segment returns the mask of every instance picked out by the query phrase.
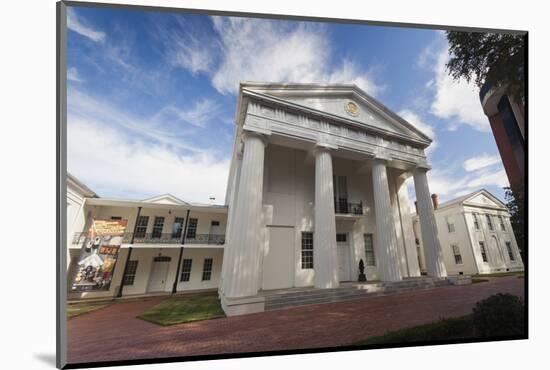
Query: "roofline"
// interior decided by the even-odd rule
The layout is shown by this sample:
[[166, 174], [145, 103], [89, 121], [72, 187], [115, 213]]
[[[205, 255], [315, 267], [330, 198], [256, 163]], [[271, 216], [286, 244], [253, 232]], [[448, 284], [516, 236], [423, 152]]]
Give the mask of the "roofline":
[[94, 198], [99, 198], [99, 196], [92, 190], [89, 187], [79, 180], [73, 175], [68, 172], [67, 173], [67, 178], [68, 182], [72, 183], [72, 185], [80, 189], [85, 195], [85, 197]]
[[165, 193], [163, 194], [162, 194], [151, 197], [141, 200], [143, 202], [150, 202], [153, 200], [164, 197], [170, 197], [175, 199], [181, 202], [185, 205], [189, 205], [190, 203], [185, 201], [178, 197], [170, 193]]
[[87, 203], [88, 205], [99, 206], [128, 207], [137, 207], [158, 209], [185, 210], [202, 212], [227, 213], [228, 207], [225, 205], [210, 205], [176, 204], [153, 203], [137, 200], [109, 198], [90, 198]]
[[[368, 129], [381, 135], [401, 140], [421, 146], [425, 149], [429, 146], [432, 140], [423, 134], [421, 135], [425, 137], [413, 138], [408, 136], [372, 126], [350, 119], [302, 105], [288, 101], [278, 97], [244, 88], [240, 93], [243, 99], [239, 98], [239, 102], [250, 96], [251, 97], [259, 99], [263, 99], [272, 103], [286, 106], [292, 109], [303, 111], [307, 113], [317, 115], [321, 117], [345, 124], [353, 126], [360, 129]], [[236, 124], [240, 127], [244, 116], [238, 108], [239, 116], [236, 120]], [[407, 125], [411, 125], [409, 123], [401, 118]], [[380, 114], [389, 114], [386, 112], [380, 112]], [[390, 116], [390, 120], [395, 119]], [[399, 124], [403, 124], [402, 122], [398, 122]]]
[[[306, 88], [309, 89], [314, 89], [329, 88], [335, 90], [342, 90], [354, 93], [373, 105], [380, 110], [382, 114], [389, 116], [388, 118], [392, 119], [403, 125], [407, 128], [421, 136], [421, 138], [427, 141], [426, 148], [434, 141], [427, 135], [409, 122], [390, 109], [378, 100], [366, 92], [355, 84], [339, 84], [305, 83], [273, 83], [246, 81], [242, 81], [239, 85], [239, 91], [238, 106], [240, 106], [243, 89], [247, 87], [257, 87], [269, 89], [283, 88], [287, 90], [298, 90]], [[236, 116], [236, 122], [239, 120]]]
[[[477, 194], [485, 192], [492, 198], [498, 202], [500, 206], [499, 209], [507, 209], [506, 205], [497, 197], [487, 190], [488, 189], [483, 188], [478, 190], [477, 190], [462, 196], [453, 199], [443, 203], [441, 203], [436, 211], [443, 208], [447, 208], [455, 204], [463, 204], [470, 198]], [[479, 205], [479, 207], [483, 207], [487, 208], [488, 206]], [[478, 206], [476, 205], [467, 205], [470, 206]], [[488, 207], [491, 208], [498, 208], [496, 207]]]

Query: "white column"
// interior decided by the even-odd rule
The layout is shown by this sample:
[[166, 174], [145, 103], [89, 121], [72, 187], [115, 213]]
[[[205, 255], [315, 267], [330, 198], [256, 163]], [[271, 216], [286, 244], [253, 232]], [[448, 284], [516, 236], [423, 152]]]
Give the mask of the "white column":
[[422, 167], [417, 167], [414, 171], [414, 179], [417, 205], [418, 209], [420, 225], [426, 265], [426, 269], [429, 276], [438, 277], [446, 277], [447, 275], [438, 234], [431, 197], [426, 174], [429, 169]]
[[224, 283], [224, 278], [226, 275], [227, 266], [229, 260], [231, 260], [230, 254], [231, 250], [227, 247], [230, 237], [231, 230], [233, 229], [233, 222], [235, 218], [235, 211], [237, 200], [237, 193], [240, 177], [241, 168], [242, 160], [242, 153], [238, 152], [236, 155], [236, 162], [232, 180], [231, 183], [231, 191], [230, 191], [228, 204], [229, 208], [225, 236], [225, 245], [223, 258], [222, 265], [222, 270], [220, 279], [219, 284], [219, 291], [223, 292]]
[[373, 181], [373, 190], [375, 210], [377, 235], [376, 236], [375, 251], [378, 256], [378, 273], [382, 281], [399, 281], [402, 277], [399, 260], [395, 223], [393, 218], [385, 160], [376, 158], [373, 161], [372, 173]]
[[420, 276], [420, 269], [414, 232], [413, 229], [413, 222], [410, 211], [407, 185], [405, 177], [400, 177], [396, 186], [398, 188], [397, 195], [399, 206], [401, 224], [408, 267], [409, 277], [415, 277]]
[[390, 201], [392, 209], [392, 213], [395, 229], [398, 256], [400, 269], [402, 277], [408, 277], [410, 276], [404, 237], [403, 229], [401, 219], [401, 211], [399, 206], [399, 202], [397, 190], [397, 176], [392, 177], [390, 173], [388, 176], [389, 193], [390, 195]]
[[263, 181], [265, 146], [265, 140], [260, 134], [248, 133], [243, 134], [244, 150], [236, 196], [233, 215], [230, 227], [229, 239], [226, 243], [227, 257], [223, 260], [227, 265], [223, 272], [223, 294], [228, 297], [245, 297], [257, 295], [259, 285], [259, 264], [261, 249], [261, 242], [260, 244], [262, 209]]
[[328, 148], [318, 147], [315, 152], [315, 198], [313, 252], [313, 261], [315, 274], [314, 281], [316, 288], [334, 288], [339, 286], [338, 273], [336, 243], [336, 231], [334, 201], [333, 176], [332, 163], [331, 155]]

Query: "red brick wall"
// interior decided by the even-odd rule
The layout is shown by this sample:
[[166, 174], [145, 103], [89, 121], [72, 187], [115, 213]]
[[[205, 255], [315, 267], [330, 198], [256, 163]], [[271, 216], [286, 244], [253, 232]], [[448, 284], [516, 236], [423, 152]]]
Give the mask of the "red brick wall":
[[510, 143], [499, 114], [498, 113], [488, 118], [490, 123], [497, 146], [509, 181], [512, 186], [516, 185], [521, 186], [523, 185], [522, 171], [521, 170], [514, 155], [512, 147]]

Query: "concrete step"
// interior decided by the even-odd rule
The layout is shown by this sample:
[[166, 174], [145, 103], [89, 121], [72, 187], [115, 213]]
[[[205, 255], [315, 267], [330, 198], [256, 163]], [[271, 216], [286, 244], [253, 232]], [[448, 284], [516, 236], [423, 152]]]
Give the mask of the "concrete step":
[[302, 289], [295, 291], [281, 291], [270, 294], [264, 291], [265, 301], [265, 311], [299, 306], [352, 300], [375, 296], [419, 290], [431, 289], [437, 286], [447, 285], [448, 281], [423, 277], [425, 278], [412, 278], [397, 282], [386, 282], [362, 284], [352, 284], [344, 283], [339, 288], [329, 289]]

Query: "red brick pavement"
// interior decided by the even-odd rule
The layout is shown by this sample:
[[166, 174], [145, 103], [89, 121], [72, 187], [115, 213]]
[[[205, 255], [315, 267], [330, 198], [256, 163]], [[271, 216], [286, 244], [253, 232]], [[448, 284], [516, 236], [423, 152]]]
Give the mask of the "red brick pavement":
[[364, 298], [352, 301], [306, 306], [249, 315], [209, 320], [166, 327], [162, 327], [135, 318], [139, 314], [166, 298], [158, 297], [138, 301], [118, 303], [105, 308], [73, 318], [68, 323], [68, 362], [73, 363], [199, 355], [330, 347], [353, 343], [392, 330], [432, 322], [444, 317], [454, 317], [470, 313], [475, 302], [497, 292], [506, 292], [524, 296], [523, 280], [516, 277], [504, 277], [487, 282], [464, 286], [448, 286], [427, 290], [384, 296]]

